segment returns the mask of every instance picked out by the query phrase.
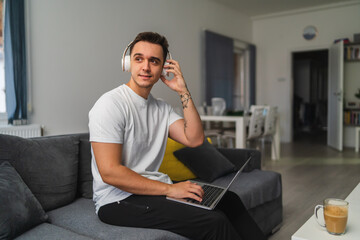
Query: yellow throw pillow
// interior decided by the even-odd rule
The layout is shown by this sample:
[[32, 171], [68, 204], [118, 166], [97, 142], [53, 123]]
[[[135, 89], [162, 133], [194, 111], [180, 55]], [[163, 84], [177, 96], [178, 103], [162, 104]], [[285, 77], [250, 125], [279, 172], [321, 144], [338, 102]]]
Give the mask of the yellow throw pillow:
[[180, 149], [184, 148], [186, 146], [173, 140], [169, 138], [168, 139], [167, 144], [163, 161], [159, 169], [159, 172], [162, 172], [168, 175], [172, 180], [177, 181], [182, 181], [196, 178], [196, 175], [181, 162], [173, 155], [173, 152]]

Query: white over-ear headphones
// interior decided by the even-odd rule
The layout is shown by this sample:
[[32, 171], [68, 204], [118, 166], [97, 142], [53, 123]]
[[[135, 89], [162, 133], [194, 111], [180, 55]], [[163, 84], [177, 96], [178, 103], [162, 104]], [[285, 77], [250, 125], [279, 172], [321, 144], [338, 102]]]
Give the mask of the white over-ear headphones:
[[[130, 42], [125, 49], [123, 53], [122, 60], [122, 70], [128, 72], [130, 72], [130, 63], [131, 59], [130, 55], [126, 55], [126, 54], [128, 50], [132, 44], [134, 42]], [[169, 75], [164, 68], [162, 72], [162, 75], [167, 76], [165, 75], [169, 76]], [[171, 53], [168, 51], [167, 55], [167, 59], [172, 59]], [[167, 65], [170, 63], [165, 62], [165, 65]], [[166, 62], [166, 59], [165, 60]]]

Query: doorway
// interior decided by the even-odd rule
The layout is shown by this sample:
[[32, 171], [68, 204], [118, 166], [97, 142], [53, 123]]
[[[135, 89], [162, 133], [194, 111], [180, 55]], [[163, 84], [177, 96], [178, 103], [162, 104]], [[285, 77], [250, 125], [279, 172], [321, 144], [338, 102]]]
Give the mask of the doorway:
[[292, 52], [292, 58], [293, 92], [293, 141], [315, 141], [322, 144], [326, 144], [327, 140], [327, 131], [328, 101], [328, 49], [321, 50], [298, 52]]

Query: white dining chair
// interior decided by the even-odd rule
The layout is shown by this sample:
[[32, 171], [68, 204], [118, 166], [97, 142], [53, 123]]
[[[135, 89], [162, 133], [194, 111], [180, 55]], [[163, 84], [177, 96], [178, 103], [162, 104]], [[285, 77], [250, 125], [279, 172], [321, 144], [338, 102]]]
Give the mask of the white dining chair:
[[264, 131], [264, 136], [270, 136], [275, 134], [276, 129], [276, 123], [277, 107], [267, 106], [264, 109], [265, 120]]
[[257, 139], [257, 138], [261, 137], [265, 118], [263, 113], [264, 111], [264, 107], [262, 106], [253, 106], [251, 112], [251, 116], [249, 122], [248, 132], [247, 136], [247, 140]]
[[277, 107], [269, 106], [265, 106], [264, 109], [265, 120], [264, 129], [262, 137], [263, 145], [264, 147], [264, 141], [267, 141], [265, 140], [270, 139], [271, 143], [271, 145], [273, 148], [272, 151], [274, 151], [276, 159], [278, 159], [278, 156], [276, 151], [276, 147], [273, 147], [274, 135], [275, 135], [276, 129]]
[[[260, 106], [252, 105], [250, 111], [251, 115], [249, 121], [247, 124], [246, 132], [247, 130], [246, 137], [247, 143], [249, 143], [254, 140], [259, 140], [260, 142], [263, 133], [265, 116], [264, 115], [264, 106]], [[227, 147], [233, 147], [236, 136], [235, 135], [235, 131], [224, 131], [222, 135], [222, 138], [227, 145]]]

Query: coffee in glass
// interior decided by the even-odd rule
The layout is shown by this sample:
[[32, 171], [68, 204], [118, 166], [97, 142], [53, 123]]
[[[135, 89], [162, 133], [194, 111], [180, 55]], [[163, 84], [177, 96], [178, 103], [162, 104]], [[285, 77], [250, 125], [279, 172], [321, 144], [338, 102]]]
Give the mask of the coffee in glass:
[[[326, 230], [331, 234], [337, 235], [341, 235], [345, 233], [346, 226], [348, 217], [348, 202], [344, 201], [344, 200], [332, 198], [329, 198], [324, 200], [324, 205], [317, 205], [315, 208], [314, 213], [317, 221], [322, 227], [326, 227]], [[319, 220], [317, 212], [322, 207], [324, 214], [325, 225], [321, 224]]]

